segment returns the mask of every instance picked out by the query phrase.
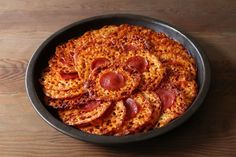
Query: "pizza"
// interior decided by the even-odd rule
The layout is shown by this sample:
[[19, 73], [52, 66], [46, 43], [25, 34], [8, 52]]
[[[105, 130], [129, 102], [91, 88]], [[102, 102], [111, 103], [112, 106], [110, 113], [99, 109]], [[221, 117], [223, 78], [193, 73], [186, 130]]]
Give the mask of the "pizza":
[[197, 73], [196, 63], [194, 59], [183, 45], [161, 32], [157, 32], [144, 27], [125, 24], [120, 25], [111, 25], [105, 26], [99, 29], [86, 32], [82, 35], [59, 45], [55, 49], [55, 53], [48, 62], [48, 66], [42, 71], [39, 79], [45, 98], [45, 104], [53, 108], [62, 122], [79, 130], [90, 134], [116, 136], [122, 136], [144, 132], [164, 127], [185, 113], [194, 100], [198, 92], [198, 86], [196, 81]]

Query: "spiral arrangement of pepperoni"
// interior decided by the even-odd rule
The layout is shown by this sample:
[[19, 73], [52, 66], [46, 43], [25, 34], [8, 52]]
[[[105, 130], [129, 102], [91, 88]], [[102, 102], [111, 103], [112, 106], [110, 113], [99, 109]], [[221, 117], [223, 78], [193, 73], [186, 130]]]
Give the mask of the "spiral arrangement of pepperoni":
[[197, 94], [197, 86], [196, 79], [197, 71], [194, 60], [183, 46], [163, 33], [158, 32], [139, 26], [125, 24], [121, 25], [113, 25], [105, 26], [97, 30], [88, 31], [82, 35], [56, 47], [55, 53], [49, 61], [39, 80], [45, 95], [45, 103], [56, 110], [61, 121], [82, 131], [91, 134], [121, 136], [149, 131], [153, 129], [163, 127], [182, 115], [186, 111], [193, 101]]

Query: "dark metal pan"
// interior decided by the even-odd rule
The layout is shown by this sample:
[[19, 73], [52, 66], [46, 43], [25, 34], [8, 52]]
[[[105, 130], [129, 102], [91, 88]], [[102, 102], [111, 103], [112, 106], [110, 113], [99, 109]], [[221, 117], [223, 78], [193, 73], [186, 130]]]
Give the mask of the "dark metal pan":
[[[195, 112], [201, 105], [208, 91], [210, 83], [210, 69], [208, 61], [206, 56], [196, 43], [188, 36], [170, 25], [158, 20], [151, 18], [137, 15], [121, 14], [113, 14], [111, 15], [106, 15], [98, 16], [82, 20], [69, 25], [56, 32], [52, 35], [45, 41], [41, 45], [34, 54], [29, 62], [28, 67], [26, 73], [26, 77], [25, 82], [28, 95], [34, 108], [41, 117], [49, 124], [58, 130], [65, 134], [84, 141], [101, 144], [119, 144], [124, 143], [135, 142], [148, 139], [159, 136], [175, 128], [180, 125], [192, 116]], [[185, 113], [180, 117], [176, 119], [164, 127], [150, 131], [146, 133], [141, 133], [133, 135], [121, 136], [123, 137], [93, 135], [85, 133], [79, 130], [69, 126], [61, 122], [56, 115], [53, 110], [44, 103], [43, 96], [38, 80], [40, 76], [40, 71], [47, 66], [48, 61], [55, 51], [55, 47], [59, 44], [65, 42], [70, 39], [74, 37], [80, 36], [87, 31], [100, 28], [106, 25], [110, 25], [112, 24], [118, 25], [121, 24], [127, 24], [143, 26], [149, 28], [158, 32], [163, 32], [172, 38], [183, 44], [196, 61], [197, 69], [198, 69], [197, 78], [199, 89], [198, 94], [193, 103]]]

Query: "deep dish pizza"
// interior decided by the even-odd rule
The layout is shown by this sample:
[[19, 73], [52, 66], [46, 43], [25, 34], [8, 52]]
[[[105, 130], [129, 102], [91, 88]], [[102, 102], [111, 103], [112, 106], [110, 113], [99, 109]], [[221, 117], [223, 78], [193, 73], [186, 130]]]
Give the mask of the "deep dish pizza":
[[50, 59], [39, 80], [45, 95], [45, 103], [56, 110], [60, 118], [64, 123], [72, 126], [84, 132], [100, 135], [109, 135], [120, 136], [148, 131], [153, 129], [162, 127], [184, 114], [193, 101], [197, 94], [197, 86], [196, 79], [197, 71], [194, 59], [189, 54], [187, 50], [179, 43], [163, 33], [159, 33], [143, 27], [124, 24], [116, 26], [114, 25], [105, 26], [101, 29], [89, 31], [77, 38], [72, 39], [67, 42], [57, 46], [55, 50], [55, 54]]

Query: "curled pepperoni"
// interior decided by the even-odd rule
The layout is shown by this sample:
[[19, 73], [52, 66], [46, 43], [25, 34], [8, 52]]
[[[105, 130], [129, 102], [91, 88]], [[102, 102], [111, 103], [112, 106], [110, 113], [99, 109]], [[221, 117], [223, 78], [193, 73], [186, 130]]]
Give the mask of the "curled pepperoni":
[[175, 99], [176, 96], [174, 92], [168, 89], [159, 89], [158, 88], [157, 93], [159, 96], [161, 100], [163, 107], [164, 110], [170, 107], [172, 107], [170, 106], [174, 103]]
[[98, 107], [101, 103], [100, 101], [93, 101], [89, 102], [85, 104], [80, 106], [80, 108], [84, 111], [90, 111]]
[[60, 72], [60, 74], [61, 78], [65, 80], [70, 79], [74, 79], [79, 77], [77, 72], [66, 73], [64, 72]]
[[109, 60], [105, 58], [98, 58], [94, 60], [91, 64], [91, 68], [92, 70], [101, 66], [109, 62]]
[[139, 72], [141, 72], [141, 73], [146, 71], [148, 68], [148, 61], [144, 58], [140, 56], [136, 56], [129, 58], [126, 63], [127, 63], [127, 65], [131, 67], [132, 68], [133, 68]]
[[117, 90], [121, 88], [125, 85], [125, 79], [123, 75], [119, 73], [113, 72], [108, 72], [104, 74], [103, 74], [100, 79], [100, 84], [104, 89], [111, 90]]
[[126, 109], [126, 114], [127, 112], [126, 119], [130, 119], [136, 116], [136, 115], [139, 111], [140, 106], [139, 105], [139, 104], [132, 99], [131, 98], [127, 98], [129, 99], [126, 99], [125, 103]]

